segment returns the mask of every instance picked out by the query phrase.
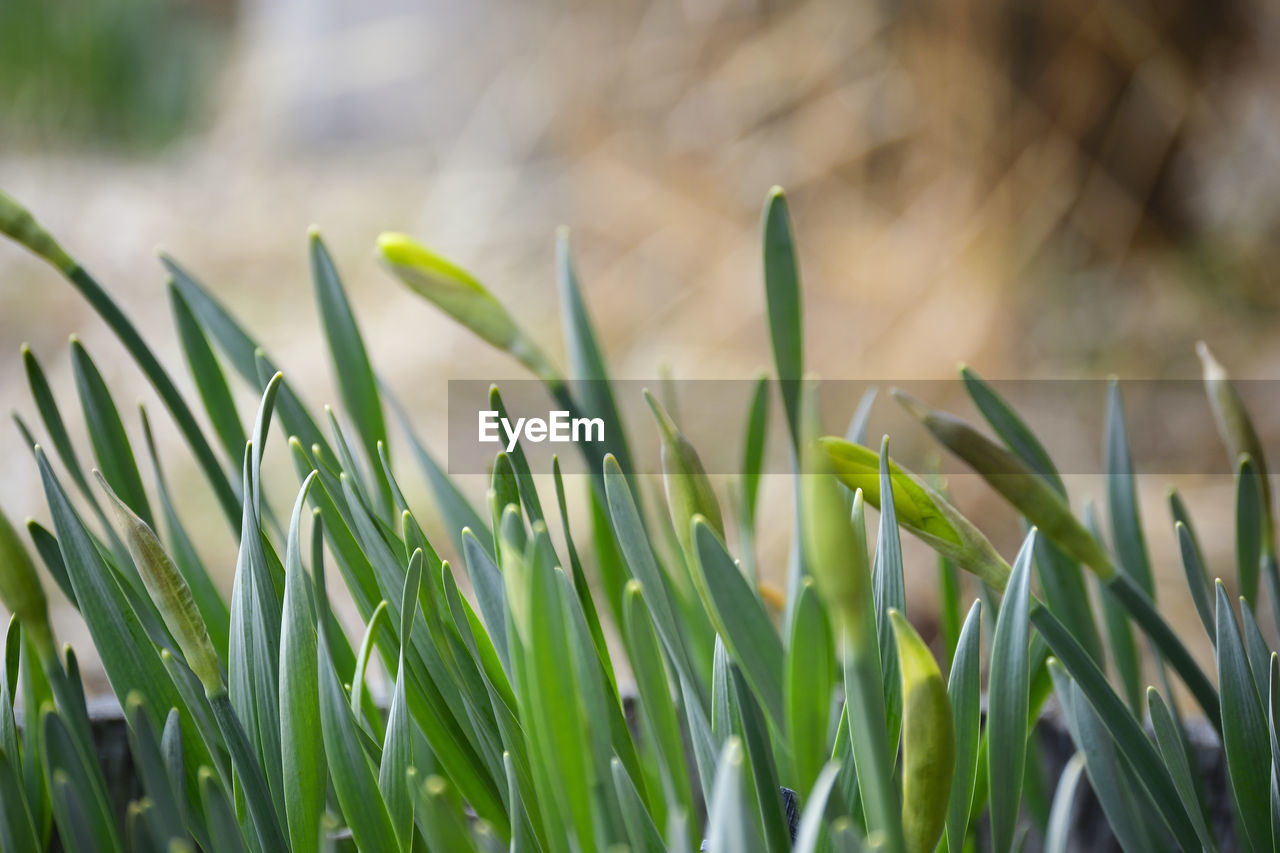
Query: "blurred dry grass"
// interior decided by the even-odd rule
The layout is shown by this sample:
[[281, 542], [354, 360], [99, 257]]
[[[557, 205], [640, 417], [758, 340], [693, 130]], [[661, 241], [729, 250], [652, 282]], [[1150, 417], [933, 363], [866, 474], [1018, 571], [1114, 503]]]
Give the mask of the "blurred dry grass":
[[[152, 249], [160, 243], [195, 270], [260, 336], [314, 405], [334, 399], [307, 282], [303, 234], [319, 222], [350, 285], [376, 363], [407, 402], [433, 446], [441, 449], [446, 379], [517, 377], [515, 368], [402, 292], [370, 262], [374, 235], [387, 227], [410, 231], [475, 271], [558, 352], [550, 238], [556, 223], [570, 224], [586, 292], [617, 376], [647, 380], [665, 360], [680, 378], [746, 377], [769, 365], [758, 257], [758, 207], [771, 184], [787, 186], [796, 218], [805, 280], [810, 366], [824, 377], [893, 379], [949, 376], [960, 359], [993, 377], [1196, 376], [1192, 342], [1206, 337], [1238, 376], [1267, 377], [1280, 361], [1276, 264], [1280, 232], [1280, 118], [1276, 42], [1280, 13], [1264, 0], [1171, 0], [1019, 3], [1002, 0], [915, 0], [909, 3], [737, 0], [594, 4], [383, 0], [355, 5], [242, 0], [212, 109], [189, 138], [145, 160], [39, 150], [0, 151], [0, 185], [27, 202], [114, 291], [171, 364], [180, 362]], [[0, 397], [6, 407], [32, 411], [16, 350], [29, 340], [72, 410], [66, 334], [79, 332], [125, 400], [153, 398], [95, 317], [49, 272], [5, 244], [0, 256]], [[1143, 495], [1166, 602], [1191, 619], [1164, 524], [1162, 483], [1150, 482]], [[0, 464], [0, 499], [11, 515], [41, 514], [34, 470], [14, 437]], [[1226, 484], [1185, 483], [1216, 567], [1231, 566], [1220, 504]], [[957, 500], [1010, 544], [1017, 526], [981, 487], [959, 477]], [[212, 512], [194, 470], [174, 465], [193, 514]], [[915, 550], [912, 601], [931, 597], [932, 560]], [[200, 538], [215, 564], [232, 566], [215, 520]], [[787, 531], [762, 544], [767, 566], [782, 567]], [[780, 506], [787, 484], [769, 483], [764, 499]], [[281, 499], [292, 481], [278, 449]], [[1098, 492], [1096, 479], [1079, 483], [1078, 495]], [[653, 440], [641, 423], [632, 440]]]

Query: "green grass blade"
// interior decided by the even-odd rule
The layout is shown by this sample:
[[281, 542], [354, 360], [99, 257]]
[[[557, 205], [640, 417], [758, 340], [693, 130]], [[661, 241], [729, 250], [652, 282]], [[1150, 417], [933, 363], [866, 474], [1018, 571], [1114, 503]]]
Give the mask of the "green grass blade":
[[61, 555], [56, 537], [47, 529], [33, 519], [28, 519], [26, 525], [29, 535], [36, 550], [50, 575], [71, 604], [79, 609], [71, 582]]
[[1270, 742], [1263, 708], [1225, 589], [1219, 581], [1216, 586], [1216, 623], [1219, 688], [1223, 698], [1222, 711], [1223, 742], [1229, 781], [1242, 818], [1241, 832], [1255, 850], [1269, 849], [1271, 838], [1270, 801], [1268, 787], [1261, 784], [1271, 774]]
[[[56, 452], [78, 489], [92, 505], [97, 505], [77, 455], [43, 368], [29, 346], [23, 344], [22, 355], [29, 387], [44, 425]], [[25, 424], [19, 426], [26, 432]]]
[[419, 816], [418, 824], [430, 850], [462, 853], [477, 850], [467, 829], [467, 822], [456, 799], [450, 791], [446, 780], [438, 776], [430, 776], [419, 784], [414, 773], [408, 779], [415, 792], [416, 810]]
[[1237, 486], [1236, 509], [1236, 554], [1239, 589], [1246, 600], [1251, 611], [1256, 608], [1263, 543], [1264, 508], [1263, 491], [1257, 466], [1249, 456], [1244, 455], [1238, 461], [1236, 482]]
[[186, 783], [183, 777], [171, 778], [162, 753], [158, 735], [142, 698], [134, 692], [126, 701], [126, 718], [128, 723], [130, 751], [144, 791], [154, 807], [149, 816], [157, 837], [165, 839], [186, 839], [187, 833], [180, 804], [185, 798], [185, 789], [179, 790], [176, 786]]
[[705, 849], [712, 853], [763, 853], [765, 847], [758, 830], [747, 795], [744, 751], [741, 741], [731, 737], [723, 747], [718, 762], [712, 796], [708, 804], [708, 829]]
[[238, 415], [234, 399], [221, 367], [208, 339], [186, 300], [171, 281], [168, 291], [174, 322], [188, 367], [214, 432], [230, 460], [238, 462], [248, 436]]
[[946, 842], [948, 853], [961, 853], [967, 835], [968, 821], [978, 769], [981, 717], [980, 673], [981, 603], [975, 600], [963, 625], [948, 680], [948, 694], [950, 699], [955, 732], [955, 763], [946, 822]]
[[766, 446], [769, 406], [769, 382], [763, 375], [756, 379], [747, 416], [743, 445], [741, 473], [744, 512], [749, 525], [753, 529], [761, 474]]
[[799, 268], [786, 198], [781, 188], [774, 187], [765, 204], [763, 219], [763, 259], [765, 291], [770, 337], [785, 410], [794, 445], [798, 448], [800, 439], [800, 380], [804, 372], [802, 304]]
[[149, 525], [154, 526], [151, 510], [131, 446], [121, 418], [103, 378], [96, 366], [78, 339], [73, 337], [70, 346], [73, 371], [95, 458], [114, 491]]
[[785, 656], [781, 641], [756, 593], [752, 590], [718, 536], [699, 515], [692, 522], [692, 537], [695, 544], [697, 569], [709, 594], [708, 606], [712, 607], [724, 630], [723, 637], [726, 645], [761, 702], [774, 727], [781, 732], [785, 723], [785, 714], [782, 684]]
[[998, 614], [991, 654], [987, 724], [989, 743], [987, 756], [993, 847], [995, 851], [1011, 851], [1021, 803], [1026, 760], [1030, 673], [1028, 652], [1029, 640], [1029, 591], [1030, 571], [1036, 533], [1034, 529], [1026, 539], [1013, 566], [1013, 572]]
[[1124, 850], [1145, 851], [1158, 849], [1142, 812], [1141, 793], [1132, 782], [1132, 775], [1116, 754], [1115, 746], [1098, 714], [1078, 686], [1055, 661], [1050, 667], [1059, 701], [1069, 726], [1073, 742], [1084, 757], [1087, 775], [1109, 825]]
[[319, 697], [321, 732], [332, 786], [356, 844], [363, 849], [389, 851], [399, 849], [399, 843], [369, 757], [366, 753], [330, 652], [327, 615], [330, 611], [324, 577], [323, 560], [314, 565], [314, 593], [318, 618], [317, 664], [319, 677]]
[[1150, 565], [1142, 529], [1136, 489], [1136, 480], [1132, 462], [1126, 424], [1118, 384], [1114, 379], [1109, 386], [1106, 410], [1104, 468], [1107, 478], [1108, 507], [1113, 541], [1120, 568], [1131, 576], [1149, 597], [1153, 597], [1153, 584]]
[[1074, 824], [1074, 808], [1077, 790], [1085, 769], [1085, 756], [1078, 752], [1069, 759], [1057, 781], [1053, 802], [1044, 842], [1044, 853], [1069, 853], [1070, 832]]
[[759, 703], [750, 690], [740, 668], [732, 664], [729, 668], [730, 685], [735, 697], [734, 705], [739, 724], [737, 728], [743, 741], [750, 773], [750, 787], [753, 792], [756, 806], [754, 810], [761, 828], [766, 848], [774, 853], [785, 853], [790, 850], [791, 840], [787, 819], [784, 813], [780, 792], [780, 785], [768, 728]]
[[695, 670], [689, 656], [683, 633], [675, 617], [668, 584], [657, 563], [629, 485], [615, 458], [606, 457], [604, 475], [609, 513], [624, 557], [632, 575], [642, 584], [657, 633], [680, 676], [694, 683]]
[[899, 670], [899, 657], [889, 614], [890, 610], [905, 611], [906, 604], [901, 547], [888, 462], [888, 436], [881, 443], [879, 463], [880, 493], [882, 497], [872, 577], [876, 618], [890, 748], [896, 755], [899, 739], [903, 706]]
[[65, 276], [114, 332], [146, 376], [170, 412], [213, 488], [224, 513], [234, 529], [239, 517], [238, 499], [230, 482], [222, 471], [215, 455], [205, 439], [193, 415], [168, 374], [142, 338], [133, 324], [97, 281], [85, 270], [40, 226], [26, 209], [8, 195], [0, 193], [0, 232], [9, 236], [49, 262]]
[[645, 729], [654, 744], [654, 751], [660, 764], [667, 797], [692, 814], [693, 800], [685, 763], [685, 750], [676, 708], [671, 695], [670, 682], [657, 636], [654, 631], [641, 584], [635, 580], [628, 582], [624, 597], [622, 629], [640, 702], [641, 718]]
[[[291, 849], [310, 851], [318, 848], [320, 823], [327, 783], [327, 769], [323, 752], [315, 746], [322, 742], [319, 717], [316, 635], [316, 617], [311, 599], [310, 582], [303, 567], [300, 526], [307, 495], [315, 479], [314, 472], [303, 481], [293, 508], [286, 542], [284, 594], [281, 619], [279, 713], [281, 724], [281, 751], [284, 774], [284, 806]], [[312, 536], [321, 535], [318, 522]]]
[[[126, 696], [132, 689], [141, 693], [150, 707], [169, 708], [184, 705], [139, 619], [78, 516], [55, 478], [43, 451], [37, 449], [37, 461], [58, 540], [83, 616], [114, 692]], [[210, 762], [210, 752], [203, 738], [189, 725], [184, 727], [184, 749], [196, 761]]]
[[0, 749], [0, 849], [18, 851], [43, 849], [26, 797], [16, 750], [11, 754], [8, 750]]
[[634, 784], [620, 761], [614, 758], [610, 764], [615, 791], [622, 810], [622, 815], [631, 850], [637, 853], [644, 851], [659, 853], [666, 849], [661, 835], [646, 808]]
[[990, 384], [967, 365], [962, 365], [960, 369], [961, 378], [970, 397], [985, 419], [1001, 440], [1035, 472], [1043, 478], [1061, 495], [1066, 496], [1066, 490], [1057, 469], [1047, 451], [1028, 426]]
[[[181, 295], [206, 332], [215, 340], [233, 367], [251, 387], [260, 393], [267, 387], [267, 381], [278, 371], [275, 364], [228, 310], [212, 296], [206, 288], [171, 258], [162, 254], [160, 259], [171, 276], [171, 284]], [[288, 382], [282, 380], [277, 405], [280, 416], [289, 435], [297, 437], [307, 449], [318, 443], [325, 452], [325, 459], [330, 462], [335, 458], [322, 432]], [[265, 365], [265, 376], [259, 375], [259, 356]]]
[[866, 537], [862, 491], [855, 492], [852, 519], [829, 462], [819, 446], [805, 447], [801, 501], [805, 555], [828, 605], [841, 616], [845, 647], [845, 689], [849, 736], [868, 829], [884, 833], [889, 851], [903, 851], [900, 795], [893, 777], [893, 757], [889, 744]]
[[219, 853], [244, 853], [247, 849], [232, 807], [215, 773], [209, 767], [201, 767], [199, 773], [199, 789], [213, 850]]
[[1276, 546], [1272, 504], [1271, 485], [1263, 447], [1241, 397], [1228, 375], [1202, 341], [1196, 347], [1203, 366], [1204, 384], [1220, 435], [1227, 450], [1230, 464], [1236, 467], [1242, 455], [1248, 455], [1255, 464], [1262, 493], [1262, 526], [1263, 554], [1275, 564]]
[[[531, 523], [544, 520], [544, 515], [533, 480], [532, 473], [521, 443], [517, 441], [509, 455], [512, 468], [515, 474], [519, 496]], [[493, 385], [489, 390], [489, 405], [497, 411], [501, 419], [507, 419], [508, 415], [497, 386]]]
[[[44, 760], [59, 830], [65, 839], [83, 840], [87, 835], [91, 850], [121, 851], [123, 847], [101, 777], [101, 771], [81, 749], [62, 717], [50, 708], [41, 713], [41, 752]], [[69, 794], [74, 795], [74, 804], [65, 798]], [[64, 784], [56, 784], [60, 777]]]
[[387, 809], [401, 842], [400, 850], [407, 851], [411, 849], [414, 841], [413, 824], [413, 798], [408, 775], [410, 767], [416, 766], [413, 747], [413, 735], [407, 708], [405, 655], [417, 609], [424, 557], [420, 550], [414, 552], [408, 564], [402, 597], [399, 636], [401, 647], [394, 690], [387, 720], [386, 732], [378, 775], [378, 784], [387, 805]]
[[1106, 681], [1106, 677], [1064, 626], [1049, 610], [1038, 603], [1031, 608], [1031, 620], [1040, 634], [1079, 688], [1079, 694], [1093, 712], [1131, 768], [1138, 783], [1145, 789], [1159, 814], [1175, 838], [1194, 838], [1195, 831], [1186, 816], [1169, 773], [1159, 755], [1139, 723]]
[[376, 379], [353, 310], [333, 260], [318, 232], [313, 229], [309, 234], [309, 248], [313, 287], [344, 408], [355, 425], [376, 482], [384, 511], [389, 511], [391, 504], [390, 488], [377, 465], [379, 443], [387, 444], [388, 436]]
[[600, 661], [612, 691], [617, 692], [617, 680], [594, 599], [570, 528], [566, 496], [558, 458], [553, 456], [553, 475], [558, 509], [561, 519], [563, 536], [572, 574], [573, 587], [586, 620]]
[[1161, 695], [1153, 688], [1148, 688], [1147, 695], [1151, 723], [1157, 745], [1177, 789], [1181, 801], [1196, 832], [1196, 837], [1204, 850], [1213, 851], [1218, 848], [1205, 820], [1204, 811], [1183, 737], [1181, 727]]
[[615, 455], [624, 471], [632, 471], [630, 452], [604, 358], [585, 304], [571, 257], [568, 229], [561, 229], [557, 234], [556, 260], [561, 319], [570, 369], [570, 377], [576, 381], [573, 390], [586, 416], [603, 418], [610, 426], [606, 448]]
[[1216, 630], [1213, 610], [1210, 600], [1210, 587], [1199, 550], [1192, 532], [1182, 521], [1177, 521], [1175, 525], [1183, 567], [1189, 589], [1198, 615], [1211, 642], [1216, 642]]
[[826, 812], [831, 794], [839, 775], [839, 765], [834, 762], [828, 762], [819, 774], [805, 799], [805, 805], [799, 821], [793, 853], [817, 853], [822, 842]]
[[830, 755], [828, 737], [833, 693], [838, 665], [835, 655], [835, 640], [830, 621], [810, 578], [806, 578], [801, 585], [786, 651], [785, 674], [786, 731], [789, 738], [794, 774], [789, 784], [799, 791], [806, 791], [814, 786]]

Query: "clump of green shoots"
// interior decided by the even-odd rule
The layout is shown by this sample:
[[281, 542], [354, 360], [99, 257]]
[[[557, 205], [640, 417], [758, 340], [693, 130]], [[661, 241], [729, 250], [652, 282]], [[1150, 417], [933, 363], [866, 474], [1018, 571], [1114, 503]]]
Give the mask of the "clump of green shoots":
[[[1172, 680], [1180, 679], [1224, 744], [1238, 842], [1248, 850], [1276, 850], [1280, 820], [1280, 666], [1254, 621], [1262, 579], [1273, 608], [1280, 608], [1270, 491], [1259, 439], [1225, 371], [1203, 350], [1209, 399], [1236, 467], [1239, 609], [1208, 579], [1190, 518], [1176, 493], [1169, 503], [1191, 593], [1216, 653], [1216, 679], [1202, 670], [1156, 607], [1119, 392], [1113, 388], [1106, 415], [1109, 547], [1091, 518], [1078, 518], [1048, 452], [995, 390], [967, 367], [961, 377], [994, 436], [900, 394], [898, 399], [1025, 518], [1031, 532], [1010, 561], [931, 483], [863, 444], [820, 434], [815, 389], [804, 377], [801, 289], [786, 199], [776, 190], [765, 203], [763, 268], [770, 337], [796, 472], [796, 557], [781, 609], [750, 578], [758, 492], [771, 386], [762, 381], [743, 422], [744, 464], [727, 514], [693, 447], [667, 409], [650, 397], [663, 457], [663, 489], [632, 472], [627, 434], [611, 428], [606, 451], [583, 447], [592, 474], [573, 497], [554, 467], [554, 521], [522, 449], [496, 455], [485, 508], [470, 506], [379, 381], [334, 262], [317, 233], [308, 240], [315, 292], [342, 410], [317, 419], [254, 336], [176, 261], [163, 256], [174, 320], [205, 423], [110, 294], [15, 201], [0, 193], [0, 230], [49, 262], [82, 293], [125, 345], [183, 435], [239, 546], [232, 595], [224, 601], [172, 498], [144, 409], [139, 412], [153, 483], [148, 489], [122, 416], [88, 351], [73, 339], [72, 364], [94, 459], [83, 463], [35, 353], [22, 352], [40, 424], [15, 418], [40, 474], [53, 529], [27, 521], [28, 542], [0, 518], [0, 599], [11, 613], [0, 671], [0, 852], [47, 849], [55, 840], [79, 850], [368, 851], [804, 851], [1012, 851], [1032, 835], [1063, 851], [1080, 778], [1087, 777], [1121, 846], [1134, 851], [1217, 846]], [[384, 235], [376, 250], [390, 272], [442, 311], [527, 367], [565, 407], [621, 426], [606, 367], [562, 233], [557, 270], [569, 365], [562, 371], [491, 292], [467, 272], [401, 235]], [[57, 647], [32, 553], [83, 618], [125, 715], [142, 796], [117, 815], [96, 752], [75, 652]], [[939, 553], [943, 638], [932, 651], [907, 620], [901, 529]], [[444, 559], [406, 498], [389, 452], [392, 413], [427, 481], [456, 565]], [[1034, 725], [1054, 694], [1078, 753], [1046, 795]], [[272, 426], [285, 431], [299, 486], [290, 513], [270, 503], [261, 458]], [[366, 628], [349, 638], [335, 617], [324, 578], [336, 570]], [[395, 680], [385, 704], [374, 701], [368, 675], [375, 654]], [[233, 403], [232, 378], [262, 395], [249, 425]], [[1160, 688], [1145, 688], [1134, 627], [1148, 639]], [[990, 620], [986, 716], [981, 707], [982, 619]], [[590, 531], [570, 529], [569, 498], [589, 503]], [[880, 510], [876, 534], [867, 532], [866, 506]], [[1105, 635], [1089, 598], [1098, 587]], [[640, 509], [666, 505], [668, 521]], [[607, 619], [622, 641], [605, 643]]]

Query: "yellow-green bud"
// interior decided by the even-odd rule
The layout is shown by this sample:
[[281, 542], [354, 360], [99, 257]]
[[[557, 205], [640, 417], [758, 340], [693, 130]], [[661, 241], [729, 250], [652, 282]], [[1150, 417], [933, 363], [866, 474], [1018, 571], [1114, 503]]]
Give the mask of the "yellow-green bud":
[[209, 636], [206, 625], [194, 601], [190, 588], [148, 524], [139, 517], [116, 495], [99, 471], [93, 473], [109, 500], [117, 530], [123, 539], [148, 592], [183, 654], [188, 665], [200, 680], [207, 693], [214, 694], [223, 688], [219, 661]]

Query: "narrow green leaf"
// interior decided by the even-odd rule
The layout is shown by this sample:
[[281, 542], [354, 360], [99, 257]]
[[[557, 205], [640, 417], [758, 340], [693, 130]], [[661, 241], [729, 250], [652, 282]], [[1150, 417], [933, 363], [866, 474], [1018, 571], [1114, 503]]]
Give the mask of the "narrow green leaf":
[[131, 446], [119, 414], [102, 375], [78, 339], [73, 336], [70, 345], [73, 371], [95, 458], [113, 489], [137, 515], [149, 524], [153, 524], [150, 507]]
[[1196, 836], [1204, 850], [1213, 851], [1218, 847], [1205, 821], [1203, 805], [1200, 798], [1180, 726], [1162, 697], [1154, 688], [1148, 688], [1147, 696], [1151, 722], [1157, 745], [1177, 789], [1178, 795], [1196, 832]]
[[574, 381], [573, 391], [587, 417], [601, 417], [609, 426], [606, 432], [607, 450], [615, 455], [624, 470], [631, 471], [631, 459], [622, 419], [618, 410], [606, 364], [584, 301], [571, 256], [568, 230], [562, 228], [557, 233], [556, 260], [561, 319], [570, 369], [570, 376]]
[[1030, 569], [1036, 535], [1034, 528], [1025, 541], [1014, 563], [1012, 575], [998, 614], [991, 655], [987, 724], [989, 743], [987, 755], [993, 847], [994, 851], [1010, 851], [1013, 846], [1016, 825], [1021, 804], [1027, 743], [1027, 720], [1029, 701], [1029, 591]]
[[685, 751], [675, 705], [672, 699], [669, 678], [640, 583], [633, 580], [628, 582], [624, 597], [622, 628], [640, 701], [641, 716], [645, 729], [655, 746], [654, 750], [661, 764], [664, 784], [669, 798], [682, 808], [692, 812], [693, 802], [685, 761]]
[[1076, 748], [1084, 757], [1087, 775], [1109, 825], [1125, 851], [1145, 851], [1158, 849], [1142, 812], [1141, 792], [1132, 782], [1132, 774], [1116, 754], [1115, 745], [1098, 713], [1085, 697], [1079, 685], [1068, 676], [1061, 666], [1053, 662], [1050, 667], [1059, 702], [1062, 707]]
[[71, 604], [79, 610], [79, 607], [71, 581], [61, 554], [57, 540], [53, 533], [33, 519], [27, 519], [26, 528], [36, 550], [50, 575]]
[[416, 550], [409, 561], [402, 597], [399, 636], [401, 646], [394, 689], [388, 716], [381, 761], [378, 774], [378, 783], [387, 805], [387, 809], [401, 842], [400, 850], [409, 851], [413, 844], [413, 797], [408, 778], [409, 769], [414, 766], [413, 734], [407, 708], [406, 666], [405, 659], [414, 620], [416, 616], [424, 556], [422, 551]]
[[1237, 486], [1236, 509], [1236, 554], [1239, 589], [1246, 600], [1250, 610], [1254, 610], [1257, 600], [1260, 564], [1262, 555], [1264, 516], [1263, 489], [1256, 464], [1248, 455], [1242, 455], [1238, 461], [1236, 482]]
[[376, 467], [379, 443], [387, 444], [388, 436], [377, 385], [367, 351], [351, 306], [333, 260], [317, 230], [313, 228], [308, 235], [313, 287], [345, 411], [354, 423], [377, 484], [383, 510], [389, 510], [391, 503], [389, 485]]
[[725, 744], [720, 754], [711, 800], [708, 804], [708, 829], [705, 849], [713, 853], [763, 853], [765, 848], [752, 813], [752, 806], [747, 799], [744, 750], [741, 741], [731, 737]]
[[1209, 581], [1193, 534], [1183, 522], [1179, 521], [1175, 524], [1184, 571], [1192, 598], [1201, 621], [1211, 642], [1216, 642], [1216, 631], [1213, 611], [1210, 601]]
[[845, 434], [846, 441], [856, 444], [866, 444], [866, 439], [870, 416], [876, 399], [878, 395], [877, 387], [873, 386], [865, 391], [851, 418]]
[[948, 681], [948, 693], [951, 704], [955, 733], [955, 763], [946, 822], [946, 841], [948, 853], [961, 853], [968, 832], [968, 818], [974, 797], [975, 780], [978, 773], [981, 713], [980, 676], [981, 601], [975, 600], [965, 620], [956, 649]]
[[1044, 847], [1045, 853], [1069, 853], [1070, 832], [1075, 823], [1074, 809], [1077, 790], [1085, 769], [1085, 755], [1077, 751], [1067, 762], [1057, 782], [1049, 821], [1045, 836]]
[[1262, 554], [1275, 559], [1276, 547], [1272, 503], [1271, 486], [1263, 447], [1239, 393], [1224, 368], [1217, 361], [1204, 343], [1197, 343], [1197, 352], [1202, 362], [1205, 387], [1220, 435], [1228, 452], [1229, 462], [1234, 468], [1242, 455], [1248, 455], [1255, 463], [1262, 494]]
[[1216, 624], [1219, 689], [1223, 698], [1222, 712], [1223, 743], [1230, 783], [1243, 820], [1242, 833], [1255, 850], [1269, 849], [1271, 834], [1269, 790], [1258, 782], [1271, 774], [1270, 743], [1263, 709], [1224, 587], [1217, 582]]
[[42, 849], [42, 845], [26, 798], [17, 753], [0, 748], [0, 849], [18, 851]]
[[604, 471], [605, 487], [609, 511], [617, 538], [631, 573], [644, 587], [646, 603], [649, 607], [657, 633], [680, 676], [692, 682], [695, 671], [689, 656], [683, 634], [675, 618], [667, 581], [658, 566], [633, 497], [630, 486], [614, 458], [606, 457]]
[[743, 446], [741, 472], [744, 513], [750, 527], [754, 526], [761, 471], [765, 455], [769, 409], [769, 384], [766, 376], [762, 375], [756, 379], [747, 415]]
[[[141, 693], [149, 707], [168, 708], [184, 705], [155, 648], [117, 582], [55, 477], [42, 450], [37, 449], [36, 457], [58, 540], [83, 616], [114, 692], [126, 696], [132, 689]], [[196, 763], [211, 762], [209, 747], [193, 726], [184, 726], [184, 748]]]
[[615, 758], [611, 762], [612, 777], [615, 790], [622, 809], [622, 814], [631, 850], [636, 852], [647, 851], [654, 853], [665, 850], [662, 837], [646, 808], [634, 784], [620, 761]]
[[242, 853], [246, 852], [245, 842], [230, 803], [215, 773], [208, 766], [199, 769], [199, 789], [206, 822], [214, 849], [220, 853]]
[[617, 694], [616, 677], [596, 606], [570, 528], [566, 496], [558, 458], [553, 456], [553, 474], [558, 508], [561, 519], [563, 535], [572, 573], [573, 587], [586, 620], [601, 664], [604, 670], [611, 690]]
[[1034, 471], [1046, 480], [1056, 491], [1065, 496], [1066, 490], [1054, 463], [1046, 450], [1032, 431], [1007, 402], [995, 390], [990, 384], [967, 365], [961, 365], [960, 374], [969, 395], [990, 426], [1012, 451], [1016, 454]]
[[775, 187], [770, 191], [763, 213], [763, 258], [765, 290], [770, 337], [785, 410], [794, 446], [798, 449], [800, 440], [800, 380], [804, 372], [802, 304], [799, 268], [786, 198], [781, 188]]
[[163, 839], [165, 844], [174, 839], [181, 840], [187, 837], [180, 802], [185, 799], [185, 789], [180, 790], [175, 786], [184, 784], [184, 777], [170, 778], [161, 749], [159, 738], [143, 700], [139, 694], [133, 693], [126, 699], [126, 718], [128, 722], [130, 751], [144, 791], [154, 807], [148, 814], [148, 822], [152, 824], [157, 839]]
[[380, 633], [386, 631], [390, 620], [389, 603], [384, 599], [378, 603], [368, 620], [359, 646], [356, 651], [355, 664], [350, 685], [350, 710], [357, 724], [368, 727], [376, 733], [380, 732], [380, 721], [377, 716], [367, 716], [362, 713], [362, 708], [370, 706], [371, 696], [367, 687], [367, 673]]
[[[841, 617], [845, 647], [845, 687], [849, 737], [868, 829], [883, 833], [890, 851], [904, 851], [899, 791], [893, 779], [893, 756], [889, 744], [865, 529], [863, 491], [855, 491], [851, 522], [845, 500], [831, 471], [834, 461], [815, 443], [804, 448], [801, 502], [805, 556], [828, 603]], [[901, 507], [901, 496], [894, 491], [895, 502]]]
[[[42, 366], [28, 345], [23, 344], [22, 355], [29, 387], [43, 423], [58, 456], [79, 490], [92, 504], [94, 500], [86, 477]], [[25, 425], [20, 424], [21, 428], [26, 432]]]
[[110, 327], [147, 377], [172, 415], [214, 490], [225, 515], [234, 528], [239, 516], [238, 499], [186, 403], [155, 355], [143, 340], [133, 324], [97, 281], [67, 253], [21, 204], [0, 191], [0, 233], [4, 233], [46, 260], [63, 274]]
[[878, 641], [879, 646], [890, 748], [896, 755], [902, 720], [903, 700], [899, 671], [899, 657], [889, 614], [893, 610], [904, 611], [906, 606], [901, 547], [888, 464], [888, 437], [884, 436], [881, 445], [879, 463], [881, 509], [872, 577]]
[[830, 621], [810, 578], [805, 578], [796, 605], [786, 652], [785, 672], [786, 730], [789, 737], [794, 773], [793, 785], [799, 791], [806, 791], [813, 787], [830, 755], [828, 739], [832, 701], [838, 663], [835, 657], [835, 641]]
[[208, 339], [186, 300], [176, 286], [170, 281], [168, 291], [173, 318], [188, 367], [212, 427], [229, 459], [238, 462], [248, 437], [238, 415], [234, 399], [218, 360]]
[[821, 842], [829, 799], [839, 774], [839, 765], [834, 762], [828, 762], [817, 777], [805, 800], [805, 806], [799, 821], [793, 853], [817, 853]]
[[730, 664], [730, 685], [735, 697], [734, 704], [750, 774], [750, 789], [754, 792], [755, 810], [767, 850], [777, 853], [787, 853], [791, 845], [790, 827], [783, 809], [778, 775], [768, 728], [759, 703], [749, 688], [740, 668]]
[[1132, 769], [1134, 779], [1150, 796], [1150, 800], [1175, 838], [1191, 838], [1195, 832], [1184, 811], [1171, 778], [1160, 757], [1138, 722], [1107, 682], [1104, 674], [1064, 626], [1049, 610], [1038, 603], [1031, 608], [1031, 620], [1039, 633], [1079, 687], [1079, 694], [1093, 711], [1099, 725], [1110, 733], [1110, 738], [1102, 737], [1108, 743], [1113, 741]]
[[[318, 848], [320, 823], [327, 783], [327, 770], [323, 753], [317, 746], [322, 740], [319, 716], [316, 634], [316, 617], [311, 599], [310, 583], [302, 563], [301, 519], [308, 493], [316, 477], [314, 472], [304, 480], [294, 504], [286, 542], [285, 569], [285, 587], [282, 608], [280, 648], [280, 690], [281, 752], [284, 771], [284, 803], [291, 850], [312, 851]], [[313, 529], [313, 538], [322, 534], [318, 522]]]
[[1109, 386], [1106, 415], [1104, 469], [1107, 476], [1108, 507], [1113, 540], [1120, 568], [1131, 576], [1149, 597], [1153, 596], [1153, 584], [1150, 565], [1142, 529], [1136, 490], [1136, 481], [1131, 458], [1127, 429], [1117, 381], [1112, 380]]
[[[101, 779], [101, 771], [81, 749], [61, 716], [47, 707], [41, 714], [41, 752], [44, 759], [58, 827], [64, 838], [82, 841], [87, 838], [90, 843], [89, 849], [120, 851], [123, 847]], [[74, 803], [64, 798], [69, 794], [74, 796]]]
[[723, 628], [722, 633], [726, 645], [761, 701], [775, 728], [782, 731], [785, 719], [782, 681], [785, 656], [780, 639], [758, 597], [748, 584], [717, 535], [701, 516], [695, 516], [690, 529], [696, 552], [697, 573], [707, 591], [707, 605]]
[[456, 800], [451, 794], [447, 781], [439, 776], [430, 776], [419, 784], [415, 772], [408, 775], [408, 782], [413, 788], [419, 816], [418, 824], [430, 850], [466, 853], [476, 849], [467, 828], [467, 822]]
[[320, 721], [325, 754], [332, 786], [356, 844], [363, 849], [386, 851], [399, 850], [399, 843], [383, 798], [379, 790], [374, 769], [364, 749], [330, 652], [327, 615], [330, 610], [325, 582], [323, 560], [313, 566], [315, 599], [318, 618], [317, 664], [319, 676]]

